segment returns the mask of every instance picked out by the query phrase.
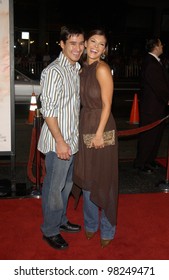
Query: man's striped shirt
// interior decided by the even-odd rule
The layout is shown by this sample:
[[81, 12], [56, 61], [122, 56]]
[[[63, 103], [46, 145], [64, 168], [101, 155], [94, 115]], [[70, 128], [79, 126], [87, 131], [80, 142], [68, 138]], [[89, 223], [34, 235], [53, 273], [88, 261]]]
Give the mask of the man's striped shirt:
[[[42, 104], [41, 112], [44, 118], [47, 117], [56, 117], [58, 120], [58, 124], [64, 139], [70, 146], [73, 155], [75, 153], [78, 151], [78, 140], [79, 134], [78, 130], [79, 122], [80, 100], [79, 89], [80, 91], [80, 82], [79, 73], [80, 65], [77, 61], [74, 66], [70, 63], [64, 54], [61, 52], [58, 58], [50, 64], [42, 71], [41, 78], [41, 85], [42, 89], [41, 100], [41, 106]], [[44, 121], [39, 138], [38, 145], [38, 149], [44, 154], [50, 151], [56, 151], [56, 143], [44, 119]]]

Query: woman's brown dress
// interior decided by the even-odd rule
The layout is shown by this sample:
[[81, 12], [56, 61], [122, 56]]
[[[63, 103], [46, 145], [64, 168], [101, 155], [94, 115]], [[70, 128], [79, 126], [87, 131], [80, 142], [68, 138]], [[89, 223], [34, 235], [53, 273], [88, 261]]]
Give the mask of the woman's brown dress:
[[83, 189], [91, 192], [90, 200], [105, 211], [105, 214], [112, 225], [117, 224], [117, 214], [118, 192], [118, 141], [115, 121], [113, 115], [111, 114], [108, 120], [105, 130], [106, 131], [114, 129], [116, 134], [115, 145], [107, 146], [101, 149], [89, 148], [86, 147], [83, 141], [83, 134], [96, 133], [99, 123], [101, 114], [102, 106], [100, 87], [96, 77], [96, 67], [98, 62], [94, 62], [93, 64], [84, 66], [81, 75], [80, 73], [81, 83], [80, 97], [82, 107], [80, 115], [79, 138], [79, 151], [75, 157], [73, 179], [74, 184]]

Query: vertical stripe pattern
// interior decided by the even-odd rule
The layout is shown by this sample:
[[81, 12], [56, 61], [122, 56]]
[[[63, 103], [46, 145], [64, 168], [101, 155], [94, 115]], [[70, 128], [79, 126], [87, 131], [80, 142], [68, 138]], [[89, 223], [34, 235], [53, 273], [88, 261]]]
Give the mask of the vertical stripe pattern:
[[[78, 130], [79, 122], [80, 100], [79, 92], [80, 88], [80, 83], [79, 74], [80, 64], [76, 61], [75, 65], [71, 65], [67, 58], [61, 52], [58, 58], [49, 65], [42, 71], [41, 78], [41, 85], [42, 89], [41, 100], [41, 106], [42, 104], [41, 112], [44, 118], [47, 117], [57, 117], [59, 126], [64, 139], [70, 146], [73, 154], [77, 152], [78, 148], [78, 137], [79, 135]], [[48, 128], [46, 122], [44, 121], [41, 132], [38, 144], [38, 148], [42, 153], [46, 153], [50, 151], [56, 151], [56, 142]]]

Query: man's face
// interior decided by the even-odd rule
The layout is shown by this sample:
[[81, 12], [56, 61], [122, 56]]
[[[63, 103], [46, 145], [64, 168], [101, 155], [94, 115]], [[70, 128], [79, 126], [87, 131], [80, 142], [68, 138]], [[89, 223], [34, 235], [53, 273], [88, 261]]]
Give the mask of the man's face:
[[62, 50], [63, 54], [67, 57], [71, 64], [73, 64], [79, 60], [84, 50], [84, 36], [81, 34], [77, 35], [71, 35], [65, 44], [62, 40], [60, 43]]
[[158, 55], [159, 57], [163, 52], [163, 45], [159, 39], [159, 43], [157, 47]]

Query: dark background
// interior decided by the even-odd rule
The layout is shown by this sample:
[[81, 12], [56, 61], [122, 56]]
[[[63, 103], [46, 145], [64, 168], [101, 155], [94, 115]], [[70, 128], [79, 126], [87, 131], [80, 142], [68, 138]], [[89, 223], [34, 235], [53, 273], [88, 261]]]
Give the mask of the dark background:
[[80, 1], [42, 0], [13, 0], [14, 12], [14, 20], [15, 53], [27, 54], [26, 47], [21, 46], [21, 32], [26, 31], [30, 32], [30, 42], [34, 41], [30, 46], [30, 51], [29, 55], [35, 54], [41, 56], [45, 53], [49, 53], [51, 55], [57, 55], [59, 50], [57, 42], [61, 26], [67, 23], [76, 23], [80, 25], [86, 30], [99, 25], [105, 27], [109, 35], [109, 50], [110, 54], [115, 53], [125, 56], [129, 56], [136, 52], [138, 55], [143, 52], [146, 38], [156, 35], [160, 37], [165, 44], [165, 52], [168, 53], [169, 37], [169, 0], [156, 0], [152, 1], [140, 0], [136, 1], [132, 0], [104, 1], [100, 2], [96, 1]]

